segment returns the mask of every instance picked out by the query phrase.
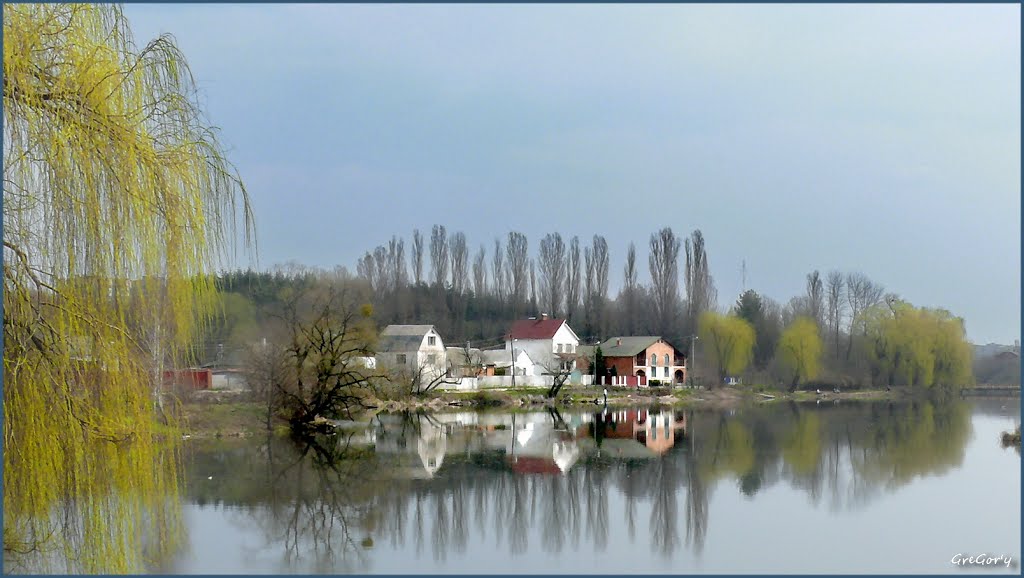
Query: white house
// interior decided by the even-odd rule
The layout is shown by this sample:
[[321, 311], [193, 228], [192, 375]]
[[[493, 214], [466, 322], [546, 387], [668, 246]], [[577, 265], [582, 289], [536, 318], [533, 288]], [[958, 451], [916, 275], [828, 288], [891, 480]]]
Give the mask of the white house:
[[505, 347], [506, 351], [525, 351], [537, 366], [537, 374], [554, 373], [560, 369], [570, 370], [575, 368], [575, 361], [571, 358], [565, 359], [561, 355], [575, 354], [580, 341], [578, 337], [563, 319], [549, 319], [545, 313], [540, 319], [534, 318], [516, 321], [506, 337]]
[[375, 357], [377, 366], [415, 373], [422, 369], [422, 379], [432, 379], [444, 374], [447, 368], [446, 349], [440, 336], [433, 325], [389, 325], [381, 332]]
[[[511, 353], [507, 348], [497, 350], [486, 350], [480, 351], [480, 359], [486, 375], [512, 375], [513, 359]], [[522, 376], [539, 374], [537, 366], [527, 352], [517, 347], [516, 356], [514, 362], [516, 375]]]

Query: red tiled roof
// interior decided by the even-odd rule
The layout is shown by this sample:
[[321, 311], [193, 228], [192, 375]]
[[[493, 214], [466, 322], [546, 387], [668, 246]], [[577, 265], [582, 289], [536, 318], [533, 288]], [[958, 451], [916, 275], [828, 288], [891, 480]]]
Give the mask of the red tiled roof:
[[552, 338], [564, 322], [564, 319], [527, 319], [514, 322], [509, 332], [509, 338], [514, 339], [548, 339]]
[[561, 474], [562, 472], [555, 461], [551, 458], [527, 457], [529, 456], [515, 457], [510, 456], [507, 458], [510, 463], [513, 471], [520, 474]]

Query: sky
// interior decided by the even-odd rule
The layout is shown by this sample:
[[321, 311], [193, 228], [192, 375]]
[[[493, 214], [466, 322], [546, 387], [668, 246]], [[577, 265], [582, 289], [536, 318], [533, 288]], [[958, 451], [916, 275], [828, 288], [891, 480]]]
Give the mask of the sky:
[[666, 226], [682, 237], [701, 229], [722, 308], [734, 302], [744, 286], [783, 303], [804, 292], [807, 272], [860, 271], [916, 306], [943, 307], [965, 319], [969, 340], [1010, 344], [1021, 335], [1021, 50], [1019, 5], [211, 5], [129, 4], [124, 7], [139, 46], [162, 33], [173, 34], [197, 81], [200, 101], [248, 187], [257, 222], [258, 262], [242, 257], [236, 266], [266, 268], [292, 260], [313, 266], [354, 268], [358, 257], [396, 235], [410, 243], [413, 229], [428, 233], [435, 223], [466, 234], [471, 251], [492, 245], [513, 230], [527, 234], [532, 255], [547, 232], [588, 241], [598, 233], [610, 244], [612, 291], [620, 285], [626, 247], [635, 242], [645, 277], [650, 235]]

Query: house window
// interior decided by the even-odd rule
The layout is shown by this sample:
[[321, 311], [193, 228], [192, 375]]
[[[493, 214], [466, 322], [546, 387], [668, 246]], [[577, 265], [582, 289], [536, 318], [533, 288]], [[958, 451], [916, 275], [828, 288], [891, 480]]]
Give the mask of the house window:
[[396, 362], [399, 364], [406, 364], [407, 362], [407, 358], [406, 354], [396, 354]]
[[656, 354], [651, 354], [651, 361], [650, 365], [653, 366], [657, 365], [657, 358]]
[[428, 336], [428, 346], [432, 346], [436, 345], [436, 337], [434, 336]]
[[670, 362], [669, 356], [670, 355], [666, 354], [664, 356], [664, 366], [666, 366], [667, 367], [671, 365]]
[[436, 364], [436, 360], [437, 358], [436, 354], [428, 354], [427, 359], [428, 363], [432, 364]]

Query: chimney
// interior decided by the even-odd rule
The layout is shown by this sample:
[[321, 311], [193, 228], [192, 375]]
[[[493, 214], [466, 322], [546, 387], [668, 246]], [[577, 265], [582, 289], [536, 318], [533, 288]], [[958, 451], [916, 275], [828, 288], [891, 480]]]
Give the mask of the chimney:
[[547, 320], [548, 318], [548, 314], [546, 313], [542, 313], [541, 316], [541, 320]]
[[616, 338], [616, 347], [621, 346], [621, 338]]

